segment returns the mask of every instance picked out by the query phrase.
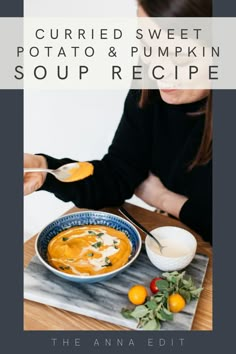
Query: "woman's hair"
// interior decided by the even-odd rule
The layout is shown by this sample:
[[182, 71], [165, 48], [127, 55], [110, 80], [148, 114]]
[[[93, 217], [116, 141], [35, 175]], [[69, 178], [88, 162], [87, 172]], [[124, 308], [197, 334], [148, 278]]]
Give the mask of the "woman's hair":
[[[212, 17], [212, 0], [138, 0], [138, 4], [141, 6], [148, 16], [153, 17]], [[203, 133], [201, 142], [197, 153], [194, 159], [189, 166], [189, 170], [192, 170], [195, 166], [199, 166], [207, 164], [211, 160], [212, 156], [212, 137], [213, 133], [212, 122], [212, 93], [211, 91], [206, 102], [205, 115], [205, 120]], [[155, 90], [142, 90], [141, 97], [139, 103], [139, 105], [141, 108], [145, 106], [154, 95]]]
[[141, 6], [148, 16], [153, 17], [212, 17], [212, 0], [138, 0], [138, 4]]

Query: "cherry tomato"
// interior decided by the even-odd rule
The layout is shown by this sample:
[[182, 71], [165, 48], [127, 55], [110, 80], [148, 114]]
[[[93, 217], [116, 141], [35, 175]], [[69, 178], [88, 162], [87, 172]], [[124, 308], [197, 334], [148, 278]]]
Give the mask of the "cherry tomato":
[[158, 280], [162, 280], [162, 278], [158, 277], [157, 277], [153, 279], [152, 280], [150, 283], [150, 289], [153, 294], [155, 294], [159, 291], [158, 287], [156, 283]]

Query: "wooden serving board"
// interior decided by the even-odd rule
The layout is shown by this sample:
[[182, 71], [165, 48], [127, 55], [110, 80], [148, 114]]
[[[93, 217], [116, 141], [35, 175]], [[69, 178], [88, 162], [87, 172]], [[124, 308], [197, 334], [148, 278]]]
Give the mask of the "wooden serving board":
[[[160, 275], [163, 273], [153, 266], [147, 256], [144, 247], [139, 256], [133, 264], [126, 270], [112, 279], [102, 283], [84, 284], [75, 283], [64, 280], [51, 273], [46, 267], [42, 265], [36, 256], [34, 256], [24, 271], [24, 298], [33, 301], [86, 316], [120, 325], [135, 330], [138, 323], [134, 320], [125, 319], [120, 312], [123, 307], [128, 308], [134, 308], [129, 302], [127, 296], [128, 289], [135, 284], [142, 284], [148, 288], [151, 279]], [[181, 313], [174, 314], [174, 321], [163, 322], [161, 330], [191, 330], [192, 324], [197, 307], [198, 299], [189, 303]], [[208, 262], [208, 257], [197, 253], [192, 262], [186, 269], [186, 274], [191, 276], [197, 286], [202, 286], [206, 271]]]

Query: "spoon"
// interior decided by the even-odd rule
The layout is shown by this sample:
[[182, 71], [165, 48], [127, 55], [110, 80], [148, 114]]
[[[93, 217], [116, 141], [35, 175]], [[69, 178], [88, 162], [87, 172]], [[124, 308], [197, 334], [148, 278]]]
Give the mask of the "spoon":
[[130, 221], [135, 225], [142, 231], [151, 237], [158, 245], [161, 253], [162, 253], [163, 248], [168, 247], [166, 246], [161, 245], [161, 243], [157, 240], [155, 236], [153, 235], [146, 229], [135, 219], [131, 216], [125, 208], [121, 207], [118, 210]]
[[[63, 182], [71, 182], [72, 180], [70, 177], [71, 177], [71, 172], [72, 168], [74, 173], [75, 169], [79, 169], [80, 167], [79, 163], [77, 162], [74, 163], [72, 163], [66, 164], [54, 170], [54, 169], [35, 168], [24, 168], [24, 172], [28, 173], [29, 172], [46, 172], [50, 173], [56, 177], [59, 180]], [[68, 180], [69, 178], [71, 179], [69, 180]], [[77, 177], [76, 181], [78, 179]]]

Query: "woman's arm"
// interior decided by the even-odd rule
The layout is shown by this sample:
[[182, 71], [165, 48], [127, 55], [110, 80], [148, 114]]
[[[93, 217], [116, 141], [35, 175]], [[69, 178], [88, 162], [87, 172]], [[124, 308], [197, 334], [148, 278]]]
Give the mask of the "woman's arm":
[[195, 191], [188, 197], [171, 191], [166, 188], [157, 176], [149, 174], [148, 178], [141, 183], [135, 191], [135, 195], [140, 198], [148, 204], [178, 218], [189, 227], [196, 231], [207, 241], [212, 242], [212, 202], [211, 177], [209, 174], [208, 183], [206, 178], [205, 184], [200, 187], [196, 186]]
[[158, 209], [160, 209], [178, 218], [180, 213], [181, 209], [188, 198], [182, 195], [175, 193], [171, 191], [166, 188], [158, 177], [150, 173], [147, 179], [142, 182], [135, 191], [135, 195], [140, 198], [148, 204]]
[[[52, 176], [48, 174], [45, 182], [40, 189], [54, 193], [56, 197], [64, 201], [71, 201], [76, 205], [80, 207], [97, 208], [114, 205], [120, 205], [126, 199], [132, 196], [135, 188], [147, 177], [150, 164], [151, 154], [151, 139], [150, 135], [152, 131], [151, 126], [152, 115], [149, 114], [148, 109], [142, 110], [138, 107], [138, 103], [139, 95], [137, 91], [130, 91], [125, 102], [124, 112], [120, 123], [108, 152], [101, 161], [90, 161], [94, 166], [94, 174], [82, 181], [70, 183], [63, 183], [58, 181]], [[56, 168], [73, 160], [68, 159], [61, 159], [59, 160], [43, 154], [39, 154], [46, 159], [49, 168]]]

